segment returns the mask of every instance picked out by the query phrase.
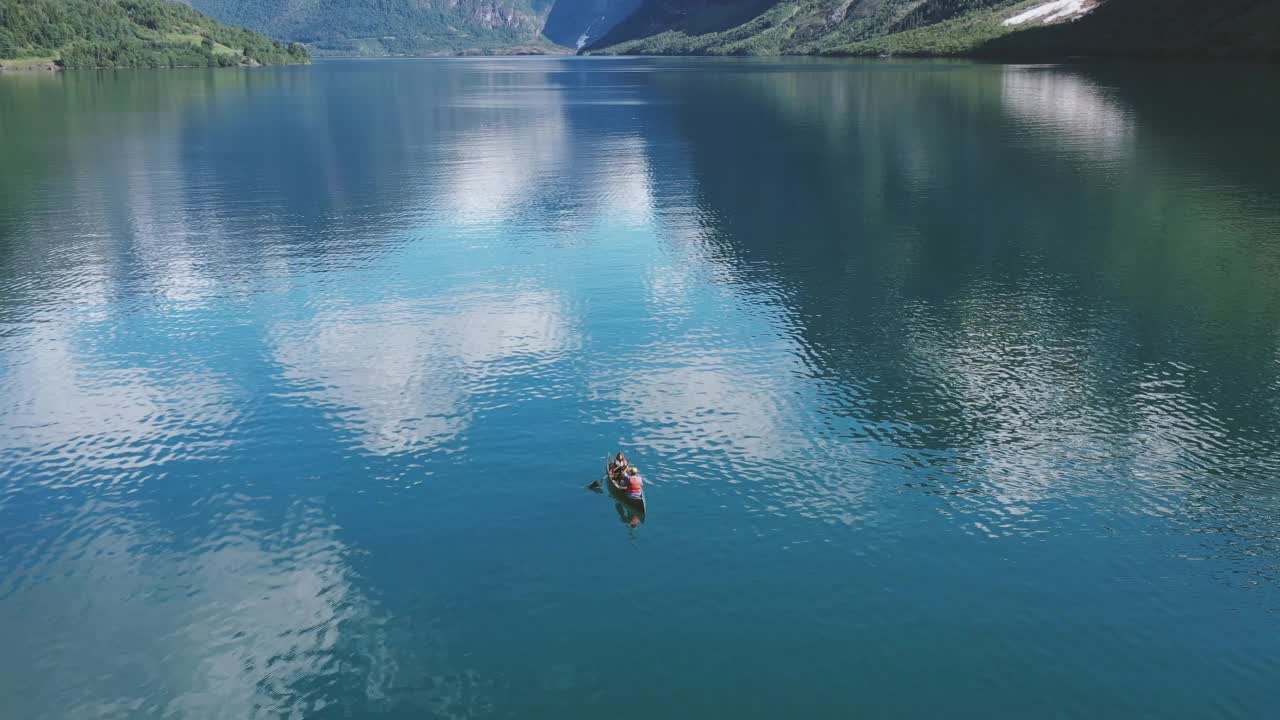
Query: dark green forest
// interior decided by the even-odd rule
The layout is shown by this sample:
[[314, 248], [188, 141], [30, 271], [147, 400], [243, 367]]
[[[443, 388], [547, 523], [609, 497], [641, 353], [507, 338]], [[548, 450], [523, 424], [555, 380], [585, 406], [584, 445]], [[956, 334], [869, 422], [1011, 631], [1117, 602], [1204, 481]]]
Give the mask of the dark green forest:
[[108, 67], [205, 67], [309, 63], [309, 52], [302, 44], [287, 45], [250, 30], [228, 27], [187, 6], [163, 0], [0, 0], [0, 58], [48, 58], [67, 68]]

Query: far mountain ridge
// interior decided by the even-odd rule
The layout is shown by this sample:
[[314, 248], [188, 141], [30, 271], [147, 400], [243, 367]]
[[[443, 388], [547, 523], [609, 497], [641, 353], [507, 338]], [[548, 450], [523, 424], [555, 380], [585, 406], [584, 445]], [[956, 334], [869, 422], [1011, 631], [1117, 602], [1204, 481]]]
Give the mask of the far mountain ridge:
[[222, 21], [249, 27], [286, 40], [303, 42], [322, 55], [402, 55], [581, 52], [614, 54], [817, 55], [886, 55], [1027, 57], [1100, 56], [1213, 57], [1275, 58], [1280, 55], [1280, 3], [1271, 0], [908, 0], [184, 0]]
[[1113, 57], [1229, 57], [1280, 60], [1280, 4], [1271, 0], [957, 0], [645, 0], [635, 13], [585, 50], [615, 54], [771, 55], [776, 54], [947, 56], [1055, 59], [1074, 56]]
[[981, 10], [1019, 5], [1018, 0], [645, 0], [639, 9], [588, 49], [617, 48], [613, 51], [664, 54], [669, 49], [676, 54], [725, 54], [729, 55], [804, 54], [819, 52], [841, 45], [931, 25]]

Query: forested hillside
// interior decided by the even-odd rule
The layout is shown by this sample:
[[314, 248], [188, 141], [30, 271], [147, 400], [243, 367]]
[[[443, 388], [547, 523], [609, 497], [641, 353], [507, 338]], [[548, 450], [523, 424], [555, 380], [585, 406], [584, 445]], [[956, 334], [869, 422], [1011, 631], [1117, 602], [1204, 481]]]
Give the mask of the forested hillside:
[[777, 55], [782, 54], [949, 56], [1043, 59], [1077, 56], [1204, 57], [1280, 58], [1280, 0], [833, 0], [183, 0], [217, 19], [298, 43], [290, 49], [259, 34], [222, 25], [188, 7], [163, 0], [0, 0], [0, 57], [59, 58], [67, 67], [267, 64], [308, 60], [307, 48], [324, 55], [542, 54], [570, 51], [617, 54]]
[[0, 0], [0, 59], [45, 59], [68, 68], [91, 67], [161, 67], [263, 65], [309, 62], [309, 51], [299, 43], [287, 46], [251, 30], [226, 26], [186, 6], [160, 0]]
[[957, 0], [646, 0], [628, 20], [586, 48], [590, 51], [626, 54], [783, 54], [978, 56], [1001, 58], [1058, 58], [1066, 56], [1280, 58], [1280, 2], [1271, 0]]
[[1009, 7], [1018, 0], [646, 0], [635, 13], [606, 36], [591, 45], [589, 49], [608, 48], [609, 52], [651, 54], [771, 54], [820, 52], [859, 41], [921, 27], [984, 10]]
[[188, 0], [192, 5], [222, 21], [250, 27], [276, 37], [307, 43], [320, 53], [352, 55], [417, 55], [502, 49], [529, 52], [551, 52], [555, 48], [540, 35], [553, 0]]

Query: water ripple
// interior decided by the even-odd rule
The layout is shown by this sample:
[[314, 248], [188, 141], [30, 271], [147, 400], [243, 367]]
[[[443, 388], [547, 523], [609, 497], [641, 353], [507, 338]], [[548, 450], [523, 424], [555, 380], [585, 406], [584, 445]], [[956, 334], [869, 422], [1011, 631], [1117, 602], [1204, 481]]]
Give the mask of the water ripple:
[[[0, 631], [0, 692], [21, 717], [255, 716], [660, 717], [698, 714], [922, 717], [996, 707], [995, 715], [1261, 717], [1276, 704], [1280, 453], [1273, 439], [1280, 416], [1280, 249], [1273, 243], [1280, 205], [1268, 116], [1218, 82], [1213, 93], [1154, 68], [748, 60], [509, 58], [338, 63], [263, 72], [87, 73], [0, 79], [6, 136], [0, 192]], [[585, 487], [614, 450], [625, 450], [645, 475], [651, 507], [644, 519]], [[731, 699], [755, 683], [772, 689], [746, 704]]]

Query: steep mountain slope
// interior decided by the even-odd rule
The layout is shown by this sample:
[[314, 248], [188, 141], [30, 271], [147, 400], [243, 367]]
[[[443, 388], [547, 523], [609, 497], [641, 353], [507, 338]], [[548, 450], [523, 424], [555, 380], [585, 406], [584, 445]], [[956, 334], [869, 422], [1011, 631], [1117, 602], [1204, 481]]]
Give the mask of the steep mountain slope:
[[975, 53], [990, 56], [1038, 56], [1051, 57], [1067, 55], [1168, 57], [1226, 57], [1280, 60], [1280, 3], [1273, 0], [1108, 0], [1077, 22], [1045, 26], [1029, 24], [1026, 29], [1002, 35], [983, 44]]
[[587, 49], [621, 53], [690, 54], [767, 54], [814, 52], [871, 38], [933, 24], [978, 11], [1011, 6], [1019, 0], [647, 0], [631, 17]]
[[609, 34], [586, 47], [590, 51], [624, 54], [779, 54], [784, 53], [858, 55], [982, 56], [1000, 58], [1058, 58], [1066, 56], [1233, 57], [1280, 60], [1280, 4], [1272, 0], [939, 0], [645, 0], [638, 10]]
[[411, 55], [504, 49], [531, 52], [556, 51], [540, 35], [553, 0], [187, 0], [195, 7], [223, 21], [241, 24], [273, 35], [307, 43], [321, 53], [364, 55]]
[[160, 67], [306, 63], [311, 58], [303, 45], [286, 46], [258, 33], [240, 28], [228, 27], [188, 7], [163, 0], [0, 0], [0, 58], [25, 58], [28, 66], [38, 59], [45, 65], [55, 64], [67, 67]]
[[555, 0], [543, 29], [543, 34], [551, 41], [566, 47], [580, 48], [592, 40], [604, 36], [640, 6], [642, 0]]
[[[180, 0], [220, 20], [306, 44], [320, 55], [393, 55], [551, 53], [579, 50], [615, 54], [716, 54], [949, 55], [1048, 58], [1077, 55], [1280, 57], [1280, 3], [1275, 0], [850, 0]], [[96, 16], [105, 7], [118, 14], [121, 8], [157, 6], [162, 0], [0, 0], [10, 13], [30, 13], [54, 5], [86, 8], [70, 15]], [[138, 64], [188, 64], [198, 61], [181, 42], [175, 49], [149, 51], [148, 59], [126, 53], [111, 57], [101, 48], [83, 62]], [[62, 46], [43, 40], [18, 42], [0, 17], [0, 54], [14, 54], [24, 44], [45, 49]], [[212, 62], [231, 62], [230, 45], [201, 49], [200, 33], [180, 33]], [[154, 45], [174, 42], [145, 28], [136, 39]], [[58, 20], [47, 23], [58, 33], [81, 26]], [[244, 41], [234, 48], [249, 58], [255, 42]]]

